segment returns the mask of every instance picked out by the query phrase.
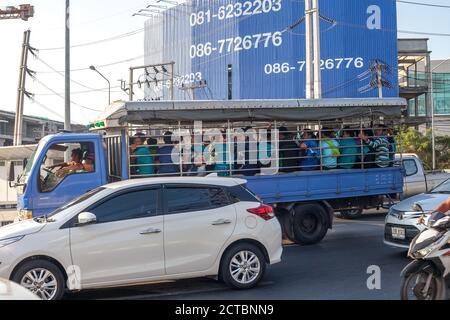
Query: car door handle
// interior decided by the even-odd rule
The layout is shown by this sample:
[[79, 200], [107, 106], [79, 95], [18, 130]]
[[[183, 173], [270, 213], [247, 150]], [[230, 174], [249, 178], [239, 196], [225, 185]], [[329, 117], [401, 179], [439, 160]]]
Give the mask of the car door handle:
[[213, 222], [212, 223], [213, 226], [217, 226], [222, 225], [231, 224], [232, 222], [231, 220], [227, 219], [220, 219], [218, 220], [217, 220]]
[[141, 236], [142, 235], [157, 234], [162, 232], [161, 229], [154, 228], [150, 228], [148, 229], [140, 232]]

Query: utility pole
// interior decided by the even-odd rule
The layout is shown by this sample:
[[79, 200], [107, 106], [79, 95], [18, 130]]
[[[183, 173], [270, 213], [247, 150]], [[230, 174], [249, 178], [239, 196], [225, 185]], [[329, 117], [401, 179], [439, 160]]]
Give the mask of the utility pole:
[[[156, 64], [151, 64], [142, 66], [134, 67], [130, 67], [129, 72], [129, 86], [128, 90], [129, 97], [129, 101], [133, 101], [134, 97], [134, 72], [137, 70], [145, 70], [146, 74], [148, 69], [154, 69], [156, 73], [155, 76], [155, 80], [146, 82], [153, 82], [157, 83], [159, 82], [163, 82], [163, 80], [157, 80], [156, 77], [157, 73], [168, 75], [170, 76], [170, 80], [171, 86], [169, 94], [172, 101], [174, 98], [174, 79], [175, 81], [174, 68], [175, 62], [172, 62]], [[170, 67], [171, 74], [167, 74], [166, 67]], [[162, 73], [157, 69], [158, 67], [166, 71]]]
[[314, 99], [313, 74], [313, 42], [312, 33], [311, 0], [305, 0], [305, 29], [306, 51], [306, 60], [305, 58], [306, 66], [306, 99]]
[[14, 146], [22, 145], [23, 133], [23, 112], [24, 106], [25, 86], [27, 70], [28, 53], [29, 51], [30, 35], [31, 31], [28, 30], [24, 32], [21, 61], [20, 66], [19, 79], [17, 99], [14, 132], [14, 137], [13, 142]]
[[71, 104], [70, 91], [70, 0], [66, 0], [66, 4], [65, 9], [66, 7], [65, 18], [65, 114], [64, 129], [71, 132], [71, 109], [70, 102]]
[[378, 96], [380, 99], [383, 98], [383, 89], [382, 72], [382, 65], [378, 63], [376, 72], [377, 78], [378, 92]]
[[[319, 9], [319, 0], [305, 0], [305, 14], [304, 18], [305, 22], [305, 38], [306, 56], [305, 60], [306, 80], [306, 99], [322, 99], [321, 76], [321, 55], [320, 32], [320, 19], [324, 19], [328, 22], [335, 23], [331, 20], [320, 16]], [[298, 20], [298, 23], [294, 24], [291, 28], [299, 24], [303, 18]]]
[[322, 99], [321, 76], [321, 56], [320, 33], [320, 23], [319, 4], [319, 0], [312, 0], [313, 6], [312, 11], [313, 9], [313, 26], [314, 48], [314, 99]]

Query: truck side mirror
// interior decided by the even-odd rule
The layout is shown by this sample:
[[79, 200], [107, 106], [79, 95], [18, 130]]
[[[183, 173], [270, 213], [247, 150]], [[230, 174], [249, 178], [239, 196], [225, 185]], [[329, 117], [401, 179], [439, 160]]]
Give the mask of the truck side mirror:
[[7, 166], [8, 178], [8, 182], [10, 183], [15, 181], [15, 170], [14, 163], [13, 161], [9, 161], [7, 162], [8, 168]]

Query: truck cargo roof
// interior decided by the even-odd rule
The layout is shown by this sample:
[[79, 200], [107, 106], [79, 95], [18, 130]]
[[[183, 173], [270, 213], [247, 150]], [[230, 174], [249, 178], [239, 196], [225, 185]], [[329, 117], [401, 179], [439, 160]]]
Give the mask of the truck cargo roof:
[[123, 126], [126, 123], [152, 123], [164, 121], [215, 121], [222, 122], [227, 120], [236, 121], [269, 121], [278, 120], [282, 121], [331, 120], [342, 118], [357, 117], [376, 115], [387, 117], [400, 117], [402, 109], [406, 107], [406, 100], [402, 98], [367, 98], [363, 99], [336, 99], [302, 100], [298, 99], [286, 100], [222, 100], [178, 101], [117, 102], [113, 104], [95, 121], [91, 122], [92, 130]]

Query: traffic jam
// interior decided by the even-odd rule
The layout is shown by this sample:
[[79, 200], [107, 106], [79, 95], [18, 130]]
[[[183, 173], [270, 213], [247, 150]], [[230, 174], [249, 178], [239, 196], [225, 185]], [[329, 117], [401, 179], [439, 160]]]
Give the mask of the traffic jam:
[[[7, 45], [0, 53], [1, 71], [0, 120], [0, 300], [52, 301], [56, 303], [92, 300], [127, 301], [152, 300], [163, 313], [176, 319], [206, 318], [234, 316], [287, 317], [275, 301], [446, 300], [450, 299], [450, 103], [447, 85], [450, 81], [449, 59], [441, 60], [446, 43], [433, 37], [450, 37], [427, 22], [431, 34], [404, 25], [421, 20], [417, 15], [449, 9], [446, 3], [391, 0], [167, 0], [90, 2], [86, 1], [33, 1], [29, 4], [0, 6], [0, 34]], [[18, 72], [19, 86], [10, 88], [10, 75]], [[11, 69], [10, 62], [20, 55], [20, 68]]]

